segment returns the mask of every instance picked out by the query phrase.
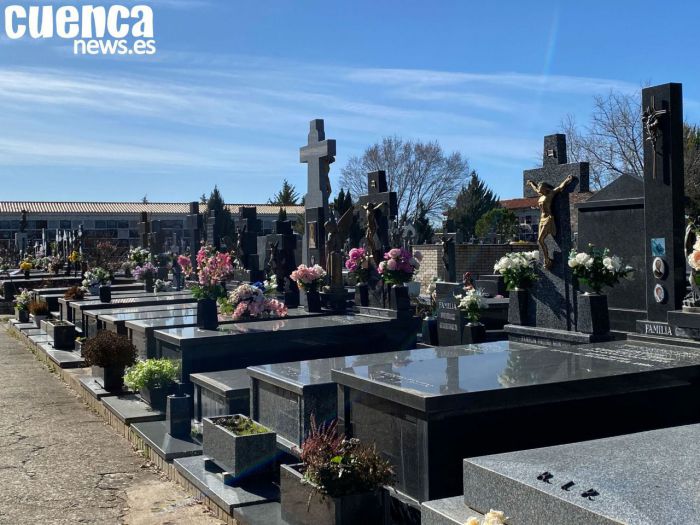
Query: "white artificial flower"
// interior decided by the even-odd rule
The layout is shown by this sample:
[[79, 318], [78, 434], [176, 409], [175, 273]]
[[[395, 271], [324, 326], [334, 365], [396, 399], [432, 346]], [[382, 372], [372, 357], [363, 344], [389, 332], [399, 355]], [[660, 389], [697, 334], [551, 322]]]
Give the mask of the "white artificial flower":
[[613, 269], [613, 270], [617, 272], [621, 270], [622, 263], [621, 259], [617, 256], [612, 256], [611, 258]]
[[589, 259], [591, 259], [590, 255], [584, 252], [580, 252], [575, 255], [575, 259], [576, 259], [578, 265], [582, 265], [587, 266], [587, 263]]
[[575, 269], [578, 265], [578, 262], [576, 258], [574, 257], [573, 257], [568, 260], [568, 266], [573, 269], [574, 267]]
[[608, 270], [613, 271], [614, 269], [613, 263], [611, 257], [604, 257], [602, 263], [603, 261], [603, 266]]

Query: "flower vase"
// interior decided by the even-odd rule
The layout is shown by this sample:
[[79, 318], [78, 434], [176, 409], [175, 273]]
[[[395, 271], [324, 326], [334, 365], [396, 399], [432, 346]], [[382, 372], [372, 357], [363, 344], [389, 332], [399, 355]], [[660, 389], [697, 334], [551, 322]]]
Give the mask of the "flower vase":
[[390, 286], [388, 290], [388, 295], [387, 308], [392, 310], [401, 311], [410, 310], [410, 301], [408, 288], [403, 284], [395, 284], [397, 285]]
[[218, 319], [217, 304], [215, 300], [207, 298], [208, 299], [199, 299], [197, 302], [197, 327], [203, 330], [216, 330], [218, 326]]
[[355, 299], [356, 305], [365, 307], [369, 306], [369, 287], [367, 283], [358, 283], [356, 286], [356, 295]]
[[577, 328], [579, 332], [596, 335], [605, 335], [609, 333], [610, 329], [609, 314], [607, 296], [603, 294], [587, 292], [578, 296], [577, 314]]
[[29, 314], [29, 312], [25, 309], [21, 309], [15, 308], [15, 314], [16, 318], [19, 323], [28, 323], [30, 319]]
[[29, 279], [30, 277], [30, 270], [25, 270], [24, 273], [24, 277], [25, 279]]
[[312, 313], [316, 313], [321, 312], [321, 299], [319, 291], [314, 289], [306, 292], [307, 302], [306, 311]]
[[429, 316], [424, 318], [422, 322], [422, 343], [434, 346], [438, 346], [437, 325], [437, 321], [433, 316]]
[[124, 269], [124, 274], [126, 278], [131, 278], [132, 276], [131, 268], [128, 268], [128, 267]]
[[482, 323], [478, 322], [469, 322], [463, 327], [462, 340], [462, 344], [475, 344], [480, 343], [485, 341], [486, 335], [486, 331], [485, 327]]
[[154, 290], [154, 280], [153, 276], [149, 274], [144, 277], [144, 289], [146, 293], [152, 293]]
[[99, 297], [101, 302], [106, 303], [110, 303], [112, 298], [111, 291], [111, 286], [109, 285], [103, 285], [99, 286]]
[[509, 292], [508, 319], [508, 324], [517, 325], [528, 326], [528, 291], [521, 288], [515, 288]]
[[88, 287], [89, 293], [92, 296], [98, 296], [99, 294], [100, 285], [98, 284], [94, 284], [96, 285], [91, 285]]

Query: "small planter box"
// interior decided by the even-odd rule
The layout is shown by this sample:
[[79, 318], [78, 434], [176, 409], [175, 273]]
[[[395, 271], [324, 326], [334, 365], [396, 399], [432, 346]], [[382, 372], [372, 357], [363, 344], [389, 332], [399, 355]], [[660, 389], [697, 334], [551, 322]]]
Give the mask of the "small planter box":
[[98, 384], [104, 388], [108, 392], [118, 393], [123, 391], [123, 385], [124, 367], [109, 367], [105, 368], [96, 366], [92, 366], [92, 374]]
[[30, 318], [29, 319], [29, 314], [28, 310], [15, 308], [15, 316], [17, 320], [21, 323], [28, 323]]
[[140, 389], [139, 393], [144, 402], [150, 405], [152, 409], [164, 412], [166, 411], [167, 396], [173, 393], [176, 385], [172, 384], [166, 387], [157, 388], [145, 387]]
[[36, 315], [32, 314], [32, 317], [35, 324], [37, 328], [41, 328], [41, 323], [47, 319], [48, 319], [48, 315]]
[[44, 322], [44, 326], [47, 333], [53, 340], [53, 345], [55, 349], [70, 350], [75, 349], [75, 342], [76, 334], [75, 327], [72, 323], [57, 321], [49, 321]]
[[264, 433], [240, 436], [214, 422], [229, 416], [216, 417], [203, 419], [203, 454], [211, 459], [232, 477], [231, 483], [235, 483], [239, 479], [255, 475], [262, 475], [271, 473], [274, 466], [277, 448], [276, 433], [271, 431]]
[[353, 525], [362, 524], [366, 525], [383, 523], [383, 506], [381, 490], [338, 497], [332, 497], [316, 492], [312, 492], [312, 487], [308, 484], [302, 484], [302, 464], [280, 466], [280, 476], [281, 518], [291, 525]]

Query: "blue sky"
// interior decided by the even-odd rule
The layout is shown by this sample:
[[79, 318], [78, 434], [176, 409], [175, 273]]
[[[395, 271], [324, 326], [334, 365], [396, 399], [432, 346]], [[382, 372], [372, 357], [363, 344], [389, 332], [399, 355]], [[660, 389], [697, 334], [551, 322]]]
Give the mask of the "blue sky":
[[[321, 1], [151, 0], [155, 16], [156, 56], [115, 58], [72, 55], [72, 43], [65, 40], [9, 40], [0, 27], [0, 172], [3, 200], [138, 200], [146, 193], [151, 201], [189, 201], [219, 185], [227, 202], [265, 202], [287, 177], [304, 194], [307, 170], [299, 162], [298, 148], [305, 143], [309, 119], [325, 118], [328, 138], [336, 138], [338, 155], [330, 175], [336, 179], [346, 160], [386, 135], [439, 141], [447, 151], [459, 151], [502, 198], [522, 196], [522, 170], [538, 165], [543, 135], [558, 131], [561, 119], [569, 112], [585, 123], [595, 95], [614, 89], [635, 93], [643, 83], [683, 82], [686, 120], [700, 123], [700, 82], [695, 54], [700, 5], [682, 1], [659, 8], [658, 2], [454, 1]], [[0, 5], [76, 5], [80, 2], [0, 0]], [[109, 2], [104, 0], [91, 3], [131, 5], [134, 1]]]

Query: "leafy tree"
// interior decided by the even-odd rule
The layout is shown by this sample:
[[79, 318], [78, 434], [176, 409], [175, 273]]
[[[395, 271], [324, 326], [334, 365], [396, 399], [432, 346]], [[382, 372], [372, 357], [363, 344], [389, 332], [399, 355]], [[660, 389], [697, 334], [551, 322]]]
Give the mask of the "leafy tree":
[[427, 209], [423, 201], [419, 201], [416, 210], [416, 217], [413, 223], [416, 233], [416, 237], [414, 240], [414, 244], [424, 244], [432, 242], [435, 232], [428, 217]]
[[142, 205], [143, 204], [147, 204], [149, 203], [148, 196], [146, 195], [144, 195], [141, 200]]
[[483, 238], [490, 234], [495, 234], [503, 241], [509, 241], [518, 231], [518, 222], [514, 213], [508, 209], [497, 207], [484, 214], [477, 222], [475, 226], [475, 230], [477, 237]]
[[423, 201], [428, 217], [437, 218], [444, 209], [454, 202], [457, 191], [469, 172], [468, 161], [457, 152], [446, 154], [437, 142], [407, 141], [398, 137], [385, 137], [382, 141], [367, 148], [361, 157], [352, 157], [341, 171], [340, 184], [350, 192], [353, 197], [357, 198], [367, 192], [367, 172], [379, 170], [386, 170], [389, 190], [397, 192], [397, 198], [399, 217], [415, 217], [418, 202]]
[[268, 204], [275, 205], [297, 205], [300, 198], [300, 196], [293, 185], [292, 185], [285, 179], [283, 183], [282, 189], [275, 194], [272, 198], [268, 200]]
[[463, 186], [458, 195], [454, 206], [448, 209], [447, 214], [448, 218], [454, 220], [457, 229], [462, 232], [465, 239], [471, 238], [475, 233], [476, 222], [485, 214], [498, 206], [499, 200], [492, 190], [488, 188], [484, 181], [480, 179], [476, 171], [472, 171], [470, 175], [470, 179], [467, 186]]
[[205, 193], [204, 193], [200, 196], [199, 203], [203, 205], [207, 204], [208, 199]]
[[230, 211], [226, 207], [225, 202], [217, 186], [214, 187], [207, 201], [207, 215], [212, 211], [216, 212], [217, 223], [219, 226], [219, 232], [225, 243], [228, 248], [232, 248], [236, 240], [237, 236], [235, 228], [235, 224]]

